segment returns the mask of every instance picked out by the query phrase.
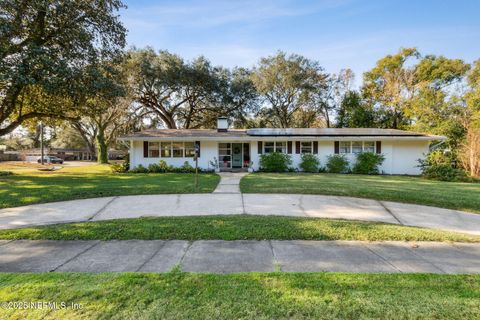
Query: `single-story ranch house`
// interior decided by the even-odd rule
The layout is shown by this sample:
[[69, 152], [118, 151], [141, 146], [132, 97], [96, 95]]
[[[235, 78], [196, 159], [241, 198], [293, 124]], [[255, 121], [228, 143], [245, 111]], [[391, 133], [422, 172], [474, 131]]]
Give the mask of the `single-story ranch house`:
[[213, 164], [217, 162], [220, 171], [243, 170], [250, 166], [255, 170], [259, 170], [259, 160], [261, 154], [273, 152], [282, 152], [291, 155], [292, 165], [298, 169], [302, 153], [312, 153], [318, 156], [322, 166], [326, 163], [328, 156], [334, 154], [343, 154], [348, 157], [352, 164], [355, 160], [355, 154], [362, 152], [372, 152], [381, 153], [385, 156], [385, 160], [379, 170], [386, 174], [401, 174], [416, 175], [420, 173], [417, 160], [424, 157], [429, 150], [430, 141], [441, 141], [447, 139], [442, 136], [436, 136], [400, 130], [363, 128], [294, 128], [229, 129], [227, 118], [218, 118], [218, 129], [164, 129], [146, 130], [119, 138], [130, 143], [130, 169], [134, 168], [140, 165], [146, 166], [164, 160], [170, 165], [178, 167], [183, 165], [186, 160], [194, 167], [195, 146], [199, 145], [198, 167], [205, 169], [215, 169]]

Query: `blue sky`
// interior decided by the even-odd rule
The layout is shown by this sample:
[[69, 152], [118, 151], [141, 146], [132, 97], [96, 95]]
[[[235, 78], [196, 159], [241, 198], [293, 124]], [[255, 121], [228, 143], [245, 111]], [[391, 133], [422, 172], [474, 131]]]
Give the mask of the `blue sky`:
[[195, 1], [175, 1], [127, 0], [128, 9], [121, 12], [121, 18], [129, 31], [128, 38], [129, 46], [144, 47], [148, 45], [158, 49], [165, 49], [189, 59], [202, 54], [216, 65], [252, 67], [262, 56], [274, 54], [278, 50], [300, 54], [319, 61], [328, 72], [337, 72], [343, 68], [351, 68], [356, 73], [357, 83], [361, 82], [362, 73], [372, 67], [378, 59], [390, 53], [395, 53], [401, 47], [415, 46], [424, 54], [444, 55], [451, 58], [461, 58], [469, 62], [480, 58], [480, 1], [474, 0], [336, 0], [303, 1], [299, 0], [262, 0], [224, 1], [215, 0]]

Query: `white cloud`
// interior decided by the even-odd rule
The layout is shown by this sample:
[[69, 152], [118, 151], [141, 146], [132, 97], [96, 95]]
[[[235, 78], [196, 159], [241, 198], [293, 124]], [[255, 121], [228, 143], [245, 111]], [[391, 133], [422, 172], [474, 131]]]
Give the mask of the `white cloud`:
[[186, 1], [170, 3], [164, 3], [161, 5], [155, 5], [142, 8], [130, 8], [122, 15], [127, 26], [133, 26], [144, 25], [157, 28], [168, 27], [189, 27], [210, 28], [235, 23], [249, 23], [282, 17], [306, 15], [341, 6], [352, 1], [350, 0], [323, 0], [311, 2], [303, 4], [298, 1], [290, 0], [267, 0], [259, 1], [253, 0], [231, 1], [212, 0], [208, 1]]

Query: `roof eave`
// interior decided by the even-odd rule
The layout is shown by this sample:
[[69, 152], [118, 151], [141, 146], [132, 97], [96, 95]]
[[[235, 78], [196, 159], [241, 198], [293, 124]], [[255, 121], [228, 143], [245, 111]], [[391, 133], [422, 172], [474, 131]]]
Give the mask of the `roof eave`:
[[314, 138], [321, 141], [344, 140], [361, 140], [365, 139], [370, 140], [420, 140], [435, 141], [433, 140], [444, 141], [448, 139], [444, 136], [428, 135], [401, 135], [397, 136], [389, 135], [331, 135], [329, 136], [325, 135], [307, 136], [309, 135], [291, 136], [282, 135], [268, 136], [257, 136], [241, 135], [235, 136], [231, 136], [217, 136], [203, 137], [179, 136], [171, 137], [149, 136], [144, 137], [140, 136], [124, 136], [117, 139], [120, 141], [245, 141], [258, 140], [262, 141], [271, 140], [282, 140], [286, 139], [291, 140], [291, 139], [302, 140], [310, 140]]

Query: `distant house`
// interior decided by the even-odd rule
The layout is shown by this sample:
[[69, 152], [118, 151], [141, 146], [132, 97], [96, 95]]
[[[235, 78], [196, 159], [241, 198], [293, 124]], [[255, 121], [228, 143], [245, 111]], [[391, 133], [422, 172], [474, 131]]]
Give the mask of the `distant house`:
[[0, 145], [0, 161], [14, 161], [18, 160], [18, 152], [14, 151], [5, 151], [7, 150], [7, 146], [5, 145]]
[[338, 154], [343, 154], [353, 162], [357, 153], [364, 152], [383, 153], [385, 160], [380, 169], [384, 174], [401, 174], [416, 175], [420, 173], [417, 160], [423, 157], [429, 150], [429, 143], [435, 140], [442, 141], [445, 137], [391, 129], [355, 128], [292, 128], [228, 129], [227, 118], [218, 118], [218, 129], [164, 129], [146, 130], [121, 137], [120, 139], [130, 143], [130, 163], [131, 169], [140, 165], [146, 166], [164, 159], [169, 165], [180, 166], [186, 161], [194, 165], [195, 146], [199, 145], [200, 155], [198, 161], [199, 167], [207, 169], [213, 169], [212, 164], [216, 158], [221, 171], [241, 170], [246, 168], [250, 165], [255, 170], [259, 170], [259, 159], [262, 154], [274, 152], [281, 152], [291, 155], [293, 167], [299, 168], [302, 153], [311, 153], [317, 155], [324, 166], [329, 155]]
[[[67, 161], [92, 160], [96, 160], [95, 155], [93, 154], [85, 148], [44, 148], [44, 154], [46, 155], [55, 156], [63, 159]], [[34, 149], [28, 149], [19, 151], [19, 160], [28, 161], [37, 161], [41, 156], [41, 148], [36, 148]], [[126, 155], [126, 151], [112, 149], [108, 151], [110, 160], [122, 159]]]
[[[87, 149], [75, 148], [44, 148], [44, 154], [46, 155], [55, 156], [68, 161], [77, 160], [93, 160], [94, 156]], [[41, 148], [35, 148], [33, 149], [27, 149], [19, 151], [20, 156], [20, 160], [27, 161], [37, 161], [41, 155]]]

